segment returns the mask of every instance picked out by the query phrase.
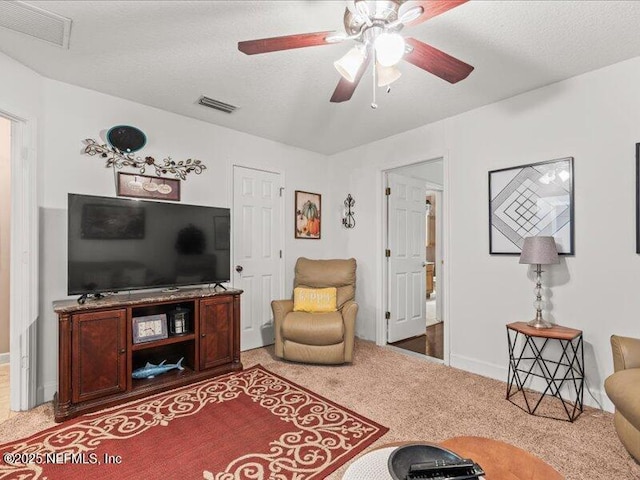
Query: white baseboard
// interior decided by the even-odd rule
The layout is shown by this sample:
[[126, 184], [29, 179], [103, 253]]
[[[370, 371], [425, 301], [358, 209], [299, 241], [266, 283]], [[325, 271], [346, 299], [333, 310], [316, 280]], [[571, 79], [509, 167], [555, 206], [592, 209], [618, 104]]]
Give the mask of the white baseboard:
[[8, 352], [6, 353], [0, 353], [0, 365], [10, 363], [10, 353]]
[[57, 382], [49, 382], [40, 387], [39, 385], [37, 392], [37, 404], [41, 404], [47, 402], [52, 401], [54, 396], [57, 391], [57, 386], [58, 388]]
[[451, 354], [450, 357], [450, 366], [457, 368], [483, 376], [503, 381], [505, 381], [507, 377], [507, 369], [501, 365], [497, 365], [467, 357], [461, 355]]
[[[505, 382], [505, 390], [508, 371], [507, 366], [498, 365], [455, 354], [450, 354], [450, 366], [486, 377]], [[588, 379], [584, 386], [583, 401], [584, 405], [596, 408], [602, 407], [605, 411], [614, 412], [614, 406], [609, 399], [604, 391], [594, 388], [589, 384]], [[541, 392], [546, 386], [542, 379], [535, 379], [536, 380], [526, 387]]]

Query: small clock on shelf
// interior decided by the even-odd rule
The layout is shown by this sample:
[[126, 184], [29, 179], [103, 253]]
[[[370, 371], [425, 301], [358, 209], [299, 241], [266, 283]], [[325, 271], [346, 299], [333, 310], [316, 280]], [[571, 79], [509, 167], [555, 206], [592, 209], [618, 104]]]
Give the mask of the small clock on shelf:
[[167, 338], [168, 337], [167, 324], [167, 318], [166, 314], [155, 314], [157, 315], [152, 315], [137, 317], [133, 317], [133, 343], [135, 344], [147, 342], [155, 340]]

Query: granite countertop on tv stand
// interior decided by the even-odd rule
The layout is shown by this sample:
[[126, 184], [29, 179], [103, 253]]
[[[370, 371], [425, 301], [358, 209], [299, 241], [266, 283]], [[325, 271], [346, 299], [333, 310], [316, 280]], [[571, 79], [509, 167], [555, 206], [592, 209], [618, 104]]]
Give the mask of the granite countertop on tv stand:
[[225, 290], [216, 288], [203, 287], [201, 288], [187, 288], [176, 291], [169, 292], [165, 291], [128, 293], [111, 295], [98, 299], [87, 299], [84, 304], [79, 304], [76, 299], [59, 300], [53, 302], [53, 308], [55, 312], [59, 314], [113, 307], [120, 307], [152, 302], [159, 302], [208, 297], [219, 295], [240, 295], [244, 290], [229, 288]]

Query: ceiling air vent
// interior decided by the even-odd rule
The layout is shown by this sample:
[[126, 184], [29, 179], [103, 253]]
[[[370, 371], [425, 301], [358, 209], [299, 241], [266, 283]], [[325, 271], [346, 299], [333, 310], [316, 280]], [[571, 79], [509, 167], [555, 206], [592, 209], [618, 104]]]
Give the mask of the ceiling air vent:
[[63, 48], [69, 48], [69, 41], [71, 25], [71, 19], [56, 14], [20, 1], [0, 1], [0, 27], [4, 27], [39, 39], [53, 44]]
[[204, 106], [218, 110], [229, 114], [234, 112], [238, 107], [213, 99], [205, 96], [202, 96], [198, 101], [199, 104]]

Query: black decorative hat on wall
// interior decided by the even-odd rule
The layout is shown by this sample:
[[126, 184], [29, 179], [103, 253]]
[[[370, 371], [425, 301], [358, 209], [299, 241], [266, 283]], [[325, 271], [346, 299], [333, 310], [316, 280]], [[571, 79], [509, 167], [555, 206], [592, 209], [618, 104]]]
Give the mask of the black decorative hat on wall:
[[142, 131], [135, 127], [123, 125], [111, 127], [107, 133], [107, 140], [112, 147], [114, 147], [122, 152], [130, 153], [135, 152], [143, 148], [146, 143], [146, 136]]

